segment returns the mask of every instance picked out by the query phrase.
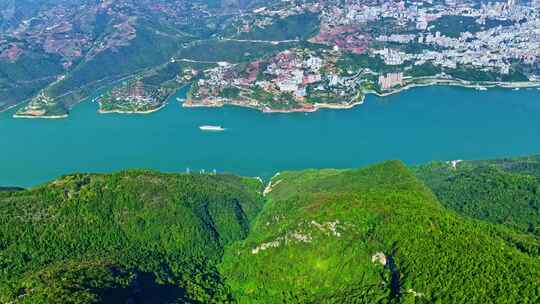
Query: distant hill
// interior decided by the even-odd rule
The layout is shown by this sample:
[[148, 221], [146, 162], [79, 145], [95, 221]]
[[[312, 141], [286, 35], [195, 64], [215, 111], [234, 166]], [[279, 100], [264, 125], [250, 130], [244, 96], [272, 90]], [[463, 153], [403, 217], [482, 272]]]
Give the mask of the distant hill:
[[[158, 67], [166, 63], [186, 44], [197, 39], [206, 39], [216, 31], [214, 17], [210, 16], [225, 9], [231, 14], [249, 5], [251, 1], [202, 0], [198, 1], [177, 0], [105, 1], [81, 0], [10, 0], [0, 3], [0, 34], [3, 38], [0, 44], [0, 112], [20, 102], [30, 101], [30, 108], [39, 108], [45, 116], [64, 115], [77, 103], [93, 94], [100, 88], [106, 87], [127, 77], [133, 77], [145, 69]], [[42, 91], [53, 101], [44, 105], [34, 98]]]
[[15, 187], [0, 187], [0, 192], [12, 192], [25, 190], [23, 188]]
[[[498, 303], [538, 303], [540, 299], [540, 238], [510, 227], [460, 214], [440, 203], [435, 194], [414, 175], [421, 176], [417, 168], [412, 171], [399, 162], [392, 161], [361, 169], [347, 170], [310, 170], [277, 174], [265, 190], [260, 180], [229, 175], [167, 174], [141, 170], [99, 175], [83, 174], [69, 175], [37, 188], [16, 192], [0, 192], [0, 302], [5, 303]], [[497, 179], [500, 171], [486, 171]], [[528, 194], [517, 191], [515, 197]]]
[[[539, 87], [540, 44], [533, 34], [537, 27], [538, 8], [519, 1], [513, 4], [512, 14], [508, 15], [507, 10], [466, 2], [455, 12], [453, 2], [438, 1], [436, 5], [418, 5], [404, 14], [403, 3], [367, 1], [360, 4], [356, 1], [217, 0], [2, 0], [0, 7], [0, 113], [19, 105], [14, 116], [20, 118], [65, 118], [76, 105], [87, 99], [98, 101], [103, 94], [135, 79], [154, 77], [162, 82], [150, 84], [161, 93], [159, 98], [140, 98], [133, 96], [108, 100], [101, 113], [145, 113], [159, 110], [165, 100], [180, 87], [191, 86], [187, 105], [208, 105], [214, 102], [273, 111], [312, 111], [322, 107], [348, 108], [369, 94], [388, 95], [409, 87], [438, 84], [445, 85], [473, 86], [480, 89], [496, 86], [509, 87]], [[283, 51], [279, 70], [274, 67], [277, 48]], [[504, 41], [507, 52], [500, 52], [500, 44], [487, 41]], [[171, 73], [170, 65], [175, 65], [175, 73]], [[243, 94], [230, 94], [239, 89]]]

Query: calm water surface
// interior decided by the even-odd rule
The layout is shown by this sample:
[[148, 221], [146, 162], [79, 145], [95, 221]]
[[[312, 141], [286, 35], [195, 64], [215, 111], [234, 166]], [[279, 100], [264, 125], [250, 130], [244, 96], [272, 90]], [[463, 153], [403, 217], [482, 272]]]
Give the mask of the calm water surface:
[[[540, 154], [540, 91], [535, 89], [516, 91], [497, 89], [482, 92], [463, 88], [431, 87], [411, 90], [385, 98], [369, 96], [365, 104], [350, 110], [326, 110], [308, 114], [263, 114], [254, 110], [232, 107], [216, 109], [183, 109], [175, 100], [186, 93], [180, 91], [162, 111], [148, 115], [101, 115], [96, 113], [97, 105], [86, 101], [75, 108], [67, 120], [28, 120], [11, 118], [14, 110], [0, 114], [0, 185], [33, 186], [67, 173], [78, 172], [109, 172], [129, 168], [149, 168], [169, 172], [184, 172], [189, 167], [192, 171], [201, 169], [232, 172], [243, 175], [269, 177], [281, 170], [328, 167], [343, 168], [362, 166], [388, 159], [400, 159], [409, 164], [425, 163], [431, 160], [474, 159]], [[228, 131], [220, 133], [203, 133], [197, 127], [205, 124], [223, 125]]]

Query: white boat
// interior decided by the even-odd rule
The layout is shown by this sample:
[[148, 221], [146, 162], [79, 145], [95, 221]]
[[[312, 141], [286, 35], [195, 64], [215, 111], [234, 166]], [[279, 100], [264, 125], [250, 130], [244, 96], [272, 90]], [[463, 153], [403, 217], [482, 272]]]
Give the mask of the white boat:
[[475, 88], [476, 90], [481, 91], [485, 91], [488, 89], [485, 87], [479, 86]]
[[220, 126], [206, 125], [204, 125], [199, 127], [200, 130], [204, 131], [221, 132], [226, 130], [226, 129]]
[[521, 90], [519, 89], [521, 88], [515, 88], [512, 90], [517, 91]]

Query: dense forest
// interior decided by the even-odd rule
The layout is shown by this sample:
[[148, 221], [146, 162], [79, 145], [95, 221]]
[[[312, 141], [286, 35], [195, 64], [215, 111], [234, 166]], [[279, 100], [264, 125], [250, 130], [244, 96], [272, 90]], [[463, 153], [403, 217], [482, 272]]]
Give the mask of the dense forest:
[[165, 295], [158, 300], [164, 303], [174, 298], [180, 302], [225, 302], [230, 296], [216, 270], [226, 245], [247, 236], [251, 221], [262, 206], [259, 181], [224, 175], [217, 176], [201, 175], [168, 175], [142, 171], [132, 171], [109, 175], [71, 175], [35, 189], [18, 192], [0, 192], [0, 302], [43, 303], [93, 303], [97, 302], [124, 303], [129, 300], [144, 303], [155, 303], [155, 297]]
[[[465, 218], [444, 208], [429, 189], [416, 179], [410, 171], [398, 162], [390, 162], [359, 170], [337, 171], [333, 170], [284, 173], [272, 180], [277, 186], [268, 196], [267, 204], [257, 219], [247, 239], [232, 246], [226, 253], [221, 269], [240, 303], [499, 303], [538, 302], [540, 295], [538, 280], [540, 272], [538, 239], [519, 234], [505, 227]], [[527, 254], [515, 243], [514, 239], [522, 241], [536, 252]]]
[[167, 174], [140, 170], [106, 174], [73, 174], [32, 189], [0, 189], [0, 303], [539, 303], [540, 296], [540, 240], [537, 228], [538, 158], [484, 162], [437, 163], [411, 168], [394, 161], [355, 170], [310, 170], [277, 174], [265, 189], [261, 180], [228, 175], [194, 174]]
[[16, 187], [0, 187], [0, 192], [7, 192], [20, 191], [24, 190], [24, 189]]
[[436, 162], [413, 169], [419, 178], [425, 182], [435, 193], [443, 205], [464, 215], [494, 223], [503, 224], [523, 232], [532, 233], [540, 237], [540, 157], [524, 157], [526, 158], [505, 159], [486, 161], [471, 161], [459, 162], [455, 166], [444, 162]]

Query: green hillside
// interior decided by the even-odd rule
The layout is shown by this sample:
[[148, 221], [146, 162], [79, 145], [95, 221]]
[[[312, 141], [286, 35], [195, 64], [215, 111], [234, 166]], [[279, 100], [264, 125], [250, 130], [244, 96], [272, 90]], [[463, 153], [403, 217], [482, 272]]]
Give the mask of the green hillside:
[[[311, 171], [283, 174], [273, 179], [275, 186], [268, 196], [268, 201], [247, 239], [228, 249], [221, 268], [240, 303], [499, 303], [538, 302], [540, 298], [539, 284], [540, 270], [538, 255], [530, 256], [521, 252], [510, 241], [512, 233], [500, 227], [465, 219], [441, 206], [431, 192], [400, 163], [389, 162], [361, 170], [339, 171]], [[529, 244], [538, 250], [539, 240], [528, 239]], [[379, 263], [384, 257], [386, 267]]]
[[526, 158], [506, 159], [486, 161], [470, 161], [462, 162], [455, 166], [442, 162], [436, 162], [415, 168], [416, 175], [427, 184], [435, 193], [445, 207], [452, 209], [464, 215], [494, 223], [503, 224], [524, 232], [528, 232], [540, 236], [540, 157], [528, 157]]
[[[64, 80], [48, 88], [47, 92], [53, 97], [61, 96], [58, 101], [62, 103], [67, 110], [74, 104], [89, 96], [98, 88], [109, 84], [119, 79], [136, 73], [148, 68], [166, 63], [177, 50], [182, 42], [185, 42], [185, 38], [165, 27], [149, 22], [142, 21], [136, 24], [136, 37], [127, 45], [114, 50], [108, 50], [86, 59], [69, 72]], [[156, 49], [156, 45], [161, 46]]]
[[[414, 176], [420, 172], [418, 168], [412, 171], [399, 162], [393, 161], [361, 169], [349, 170], [311, 170], [278, 174], [264, 191], [260, 180], [229, 175], [181, 174], [164, 174], [142, 170], [98, 175], [80, 174], [70, 175], [34, 189], [12, 192], [0, 191], [0, 303], [538, 303], [540, 299], [540, 239], [533, 234], [522, 233], [515, 229], [462, 215], [443, 206], [432, 191]], [[485, 171], [494, 179], [507, 171]], [[528, 193], [517, 191], [515, 197], [525, 197]], [[520, 176], [532, 182], [535, 178]]]
[[307, 40], [318, 33], [320, 22], [318, 14], [306, 13], [307, 14], [295, 15], [277, 20], [269, 26], [261, 29], [257, 28], [251, 32], [243, 33], [238, 36], [239, 39], [262, 40], [271, 40], [275, 41], [284, 40], [291, 40], [296, 39]]
[[512, 173], [523, 174], [533, 176], [540, 179], [540, 156], [529, 156], [525, 157], [513, 158], [508, 158], [489, 160], [481, 160], [471, 161], [465, 162], [472, 165], [477, 166], [482, 166], [491, 165], [496, 167], [506, 172]]
[[168, 303], [166, 297], [157, 302], [151, 299], [157, 295], [166, 294], [187, 302], [210, 302], [227, 299], [229, 295], [214, 267], [221, 258], [224, 246], [247, 235], [251, 221], [262, 205], [258, 193], [261, 184], [256, 180], [223, 175], [218, 176], [200, 175], [168, 175], [142, 171], [132, 171], [108, 175], [71, 175], [33, 190], [11, 193], [0, 192], [0, 303], [15, 301], [19, 303], [92, 303], [96, 302], [125, 303], [131, 296], [138, 303]]
[[30, 98], [51, 82], [55, 81], [63, 72], [63, 70], [59, 56], [49, 55], [45, 55], [37, 53], [30, 53], [23, 56], [16, 62], [0, 61], [0, 111], [4, 110], [8, 107], [19, 102]]

